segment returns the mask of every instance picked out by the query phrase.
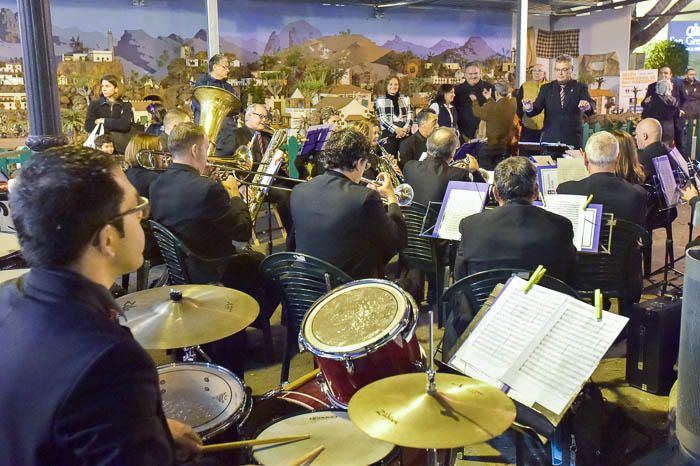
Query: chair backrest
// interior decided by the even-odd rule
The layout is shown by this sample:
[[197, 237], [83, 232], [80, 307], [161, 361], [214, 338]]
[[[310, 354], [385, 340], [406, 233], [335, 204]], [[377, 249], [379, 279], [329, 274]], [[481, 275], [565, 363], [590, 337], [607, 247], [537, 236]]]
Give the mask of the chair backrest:
[[293, 329], [298, 333], [304, 316], [314, 302], [329, 291], [353, 280], [349, 275], [331, 264], [311, 256], [290, 252], [283, 252], [269, 255], [259, 264], [259, 270], [264, 279], [272, 283], [279, 291], [286, 314], [286, 322], [289, 329]]
[[149, 220], [149, 224], [167, 267], [169, 276], [168, 283], [170, 285], [187, 284], [192, 283], [190, 276], [187, 269], [186, 258], [192, 254], [183, 242], [171, 232], [166, 227], [155, 221]]
[[428, 208], [420, 203], [413, 203], [410, 205], [401, 207], [407, 228], [407, 235], [408, 239], [406, 247], [400, 253], [401, 261], [409, 268], [413, 268], [432, 271], [434, 268], [434, 251], [431, 239], [419, 236], [423, 230], [424, 223], [428, 226], [433, 225], [437, 217], [437, 213], [434, 209], [430, 209], [430, 214], [426, 220]]
[[593, 254], [585, 253], [579, 254], [578, 261], [575, 287], [579, 294], [586, 295], [593, 293], [595, 289], [599, 289], [607, 297], [619, 297], [625, 292], [630, 278], [629, 271], [635, 268], [631, 261], [639, 262], [638, 266], [641, 274], [641, 255], [639, 251], [640, 246], [650, 245], [651, 239], [649, 234], [644, 227], [621, 219], [614, 219], [612, 226], [612, 237], [610, 245], [610, 253], [597, 253]]

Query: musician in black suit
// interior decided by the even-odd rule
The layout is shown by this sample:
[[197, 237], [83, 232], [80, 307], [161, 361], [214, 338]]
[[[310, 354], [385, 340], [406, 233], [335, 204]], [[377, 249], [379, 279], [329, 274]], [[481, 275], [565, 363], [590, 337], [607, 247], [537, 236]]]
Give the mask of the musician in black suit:
[[560, 184], [557, 189], [557, 194], [593, 195], [593, 203], [602, 204], [604, 212], [613, 213], [615, 217], [640, 225], [644, 224], [648, 194], [642, 186], [630, 183], [624, 179], [615, 175], [616, 160], [619, 153], [619, 145], [616, 138], [608, 132], [602, 131], [594, 134], [588, 139], [584, 153], [584, 163], [589, 173], [589, 177], [576, 181], [570, 181]]
[[427, 140], [427, 151], [428, 155], [423, 161], [411, 160], [404, 165], [403, 172], [405, 182], [412, 186], [414, 193], [413, 201], [426, 206], [431, 202], [441, 202], [444, 197], [448, 183], [452, 181], [472, 181], [474, 176], [474, 181], [484, 181], [477, 170], [479, 166], [474, 166], [474, 175], [467, 169], [449, 166], [456, 151], [459, 147], [459, 139], [455, 131], [451, 128], [444, 127], [436, 130]]
[[[252, 170], [264, 170], [268, 167], [260, 167], [259, 164], [271, 140], [271, 133], [266, 123], [269, 119], [267, 108], [262, 104], [253, 104], [247, 107], [244, 116], [244, 126], [237, 128], [217, 142], [216, 156], [227, 158], [232, 156], [238, 147], [249, 145], [252, 153], [253, 163]], [[287, 232], [292, 232], [292, 222], [289, 204], [290, 192], [285, 190], [275, 189], [270, 189], [268, 195], [271, 202], [276, 205], [281, 220]], [[281, 181], [273, 181], [273, 185], [285, 188], [292, 188], [293, 184]], [[283, 165], [278, 172], [281, 176], [289, 176]], [[252, 176], [245, 178], [250, 181]]]
[[460, 223], [461, 241], [455, 264], [455, 278], [459, 279], [467, 275], [491, 268], [512, 267], [533, 270], [539, 265], [546, 267], [548, 274], [572, 284], [574, 279], [576, 252], [573, 242], [573, 227], [568, 219], [533, 205], [538, 196], [538, 187], [535, 166], [525, 157], [510, 157], [496, 166], [494, 193], [500, 207], [464, 218]]
[[[557, 189], [557, 194], [572, 194], [588, 196], [593, 195], [592, 203], [603, 204], [603, 212], [614, 214], [615, 218], [631, 222], [643, 226], [645, 222], [649, 194], [642, 186], [630, 183], [624, 179], [615, 175], [616, 160], [619, 153], [619, 145], [616, 138], [608, 132], [602, 131], [592, 135], [587, 142], [584, 154], [584, 162], [589, 173], [588, 177], [578, 181], [570, 181], [560, 184]], [[614, 253], [625, 255], [627, 285], [623, 291], [632, 302], [638, 302], [642, 287], [642, 271], [641, 252], [633, 238], [627, 251], [618, 251]]]
[[[652, 177], [657, 174], [652, 160], [657, 157], [670, 154], [670, 150], [662, 141], [663, 130], [660, 122], [654, 118], [645, 118], [638, 123], [635, 129], [635, 139], [637, 143], [639, 160], [644, 169], [648, 183], [653, 183]], [[675, 160], [669, 157], [672, 168], [677, 168]]]
[[545, 110], [544, 124], [541, 141], [553, 143], [559, 142], [570, 145], [576, 148], [580, 147], [582, 139], [582, 132], [583, 114], [592, 115], [595, 110], [595, 102], [590, 96], [587, 86], [572, 79], [573, 59], [567, 55], [558, 56], [555, 62], [555, 74], [556, 80], [542, 86], [534, 103], [527, 99], [522, 102], [524, 112], [529, 116], [535, 116]]
[[414, 134], [402, 140], [399, 147], [398, 156], [398, 164], [402, 170], [404, 166], [408, 161], [419, 160], [426, 151], [426, 146], [428, 138], [438, 126], [438, 115], [431, 109], [424, 109], [419, 112], [416, 117], [416, 122], [418, 129]]
[[[341, 269], [354, 278], [383, 277], [385, 264], [407, 243], [406, 225], [390, 180], [385, 174], [381, 173], [378, 178], [382, 186], [363, 186], [359, 183], [365, 169], [371, 148], [369, 140], [355, 128], [342, 128], [330, 134], [324, 147], [323, 153], [327, 166], [326, 172], [294, 188], [291, 198], [291, 208], [298, 252], [311, 255], [326, 261]], [[382, 197], [389, 204], [386, 209], [382, 203]]]
[[[206, 166], [209, 143], [203, 129], [191, 123], [182, 123], [174, 128], [169, 137], [169, 147], [173, 155], [173, 163], [150, 186], [150, 197], [154, 220], [164, 225], [196, 255], [208, 259], [221, 259], [214, 265], [205, 264], [195, 258], [190, 257], [187, 264], [193, 283], [221, 282], [226, 286], [240, 290], [254, 297], [260, 305], [260, 318], [269, 318], [279, 301], [271, 291], [264, 289], [258, 276], [257, 267], [263, 258], [263, 254], [237, 250], [232, 241], [247, 241], [251, 238], [252, 222], [246, 205], [239, 196], [237, 180], [231, 175], [223, 182], [217, 182], [203, 176]], [[205, 350], [211, 357], [240, 375], [243, 371], [243, 359], [235, 356], [235, 346], [243, 344], [234, 340], [225, 339], [210, 345], [205, 345]]]

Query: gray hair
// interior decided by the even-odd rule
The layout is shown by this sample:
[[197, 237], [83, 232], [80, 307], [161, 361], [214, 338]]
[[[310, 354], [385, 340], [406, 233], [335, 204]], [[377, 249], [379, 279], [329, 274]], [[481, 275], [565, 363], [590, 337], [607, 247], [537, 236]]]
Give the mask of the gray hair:
[[210, 72], [213, 71], [213, 67], [217, 64], [218, 64], [223, 60], [229, 58], [223, 53], [219, 53], [214, 55], [209, 59], [208, 68]]
[[554, 63], [558, 63], [567, 62], [571, 64], [573, 70], [573, 57], [570, 55], [566, 54], [562, 54], [562, 55], [557, 56]]
[[589, 163], [598, 167], [604, 167], [614, 163], [618, 156], [619, 152], [619, 144], [616, 137], [605, 131], [601, 131], [591, 135], [587, 141], [585, 148], [585, 153]]
[[504, 160], [497, 165], [494, 172], [495, 186], [498, 192], [499, 198], [503, 201], [507, 201], [519, 199], [524, 199], [528, 200], [532, 199], [536, 192], [537, 182], [535, 166], [526, 158], [518, 156], [516, 157], [510, 157]]
[[256, 107], [259, 106], [266, 108], [264, 104], [258, 103], [254, 103], [247, 106], [245, 112], [244, 117], [244, 121], [246, 121], [251, 117], [253, 113], [256, 113]]
[[420, 126], [427, 122], [435, 116], [436, 117], [437, 116], [436, 112], [432, 109], [428, 108], [426, 108], [418, 112], [418, 113], [416, 117], [416, 123], [419, 127]]
[[426, 148], [428, 155], [441, 159], [446, 161], [453, 157], [456, 151], [459, 147], [459, 139], [454, 129], [446, 127], [441, 127], [434, 131], [427, 140]]
[[507, 96], [509, 92], [509, 88], [507, 84], [502, 82], [496, 82], [494, 85], [494, 89], [497, 95], [503, 96]]
[[671, 81], [670, 80], [662, 79], [663, 80], [659, 80], [656, 84], [656, 93], [659, 95], [671, 95], [673, 86]]

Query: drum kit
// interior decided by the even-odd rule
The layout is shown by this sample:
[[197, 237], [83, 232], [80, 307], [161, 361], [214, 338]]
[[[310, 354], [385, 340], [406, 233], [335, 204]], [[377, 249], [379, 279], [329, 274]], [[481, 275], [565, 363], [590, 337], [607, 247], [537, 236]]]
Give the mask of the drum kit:
[[[261, 465], [386, 465], [453, 464], [456, 448], [486, 441], [503, 433], [515, 420], [515, 406], [504, 393], [484, 383], [458, 375], [435, 373], [432, 358], [426, 358], [416, 339], [417, 306], [409, 295], [393, 283], [383, 280], [367, 279], [341, 286], [321, 297], [306, 313], [299, 337], [300, 346], [313, 353], [318, 368], [297, 381], [283, 385], [254, 400], [242, 381], [227, 369], [213, 364], [193, 361], [165, 365], [157, 368], [165, 416], [188, 423], [205, 441], [204, 454], [224, 450], [249, 448], [250, 456]], [[237, 290], [207, 285], [182, 285], [146, 290], [118, 298], [123, 318], [137, 340], [147, 349], [166, 349], [192, 347], [226, 337], [246, 328], [258, 316], [258, 306], [253, 298]], [[222, 433], [234, 431], [236, 441], [221, 444]], [[431, 314], [429, 355], [433, 354]]]

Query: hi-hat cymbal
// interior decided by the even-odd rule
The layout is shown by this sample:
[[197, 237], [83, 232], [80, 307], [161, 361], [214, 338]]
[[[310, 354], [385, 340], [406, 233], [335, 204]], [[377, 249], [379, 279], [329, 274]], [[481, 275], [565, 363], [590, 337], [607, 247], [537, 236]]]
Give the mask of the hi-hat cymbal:
[[485, 383], [457, 375], [437, 373], [435, 379], [436, 392], [432, 394], [427, 393], [427, 377], [425, 373], [409, 373], [379, 380], [360, 389], [350, 400], [348, 411], [351, 420], [362, 430], [372, 437], [402, 446], [417, 448], [454, 448], [484, 442], [503, 433], [514, 421], [516, 413], [514, 404], [504, 393]]
[[244, 329], [255, 320], [259, 312], [259, 307], [254, 298], [240, 291], [229, 288], [209, 285], [178, 285], [150, 289], [123, 296], [116, 300], [124, 312], [127, 320], [123, 324], [130, 328], [136, 340], [146, 349], [167, 349], [198, 345], [221, 339]]

